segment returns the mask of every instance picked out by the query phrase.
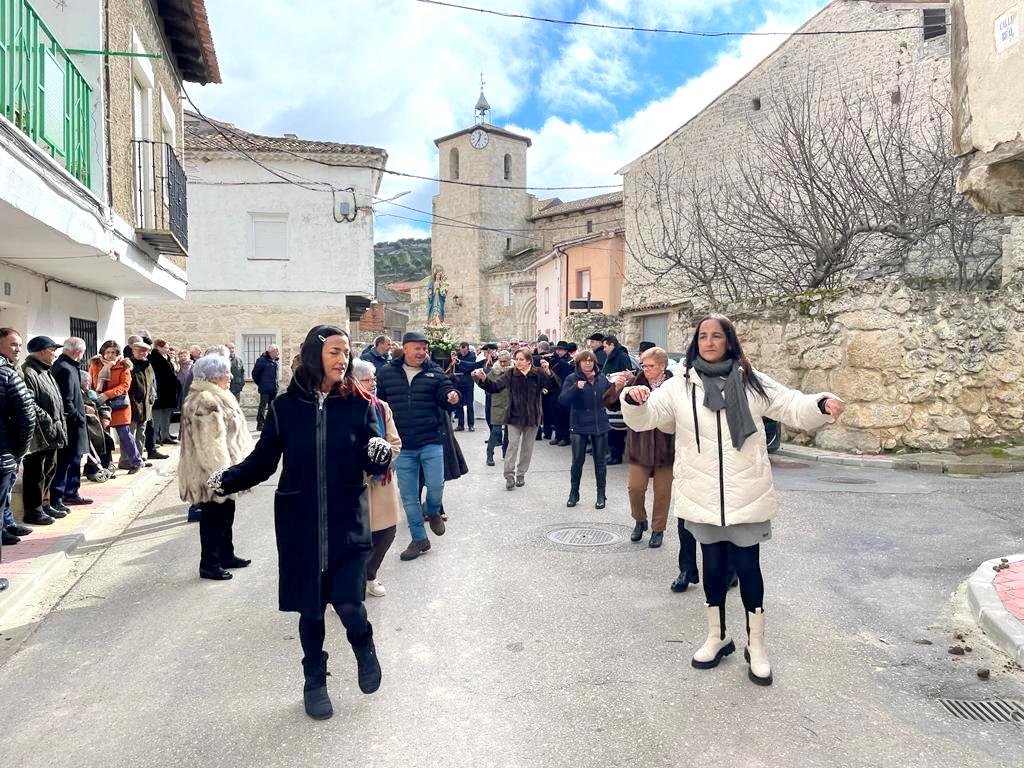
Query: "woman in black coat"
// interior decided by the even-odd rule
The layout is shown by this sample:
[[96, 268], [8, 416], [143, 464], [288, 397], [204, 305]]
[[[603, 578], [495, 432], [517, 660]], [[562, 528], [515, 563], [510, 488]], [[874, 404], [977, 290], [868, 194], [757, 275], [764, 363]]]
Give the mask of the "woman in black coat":
[[209, 479], [219, 493], [230, 494], [251, 488], [273, 476], [282, 457], [284, 466], [275, 496], [275, 526], [279, 559], [279, 610], [298, 612], [305, 678], [304, 696], [306, 712], [315, 719], [326, 719], [334, 713], [326, 689], [327, 653], [323, 651], [326, 606], [331, 603], [344, 625], [357, 660], [359, 687], [365, 693], [372, 693], [380, 686], [381, 672], [363, 602], [365, 595], [365, 567], [371, 548], [371, 533], [363, 473], [381, 474], [388, 468], [391, 446], [379, 436], [376, 417], [367, 393], [360, 388], [349, 365], [349, 340], [346, 331], [332, 326], [317, 326], [310, 331], [301, 349], [302, 362], [285, 394], [273, 402], [260, 439], [252, 453], [241, 463]]
[[608, 436], [611, 427], [602, 399], [610, 386], [608, 379], [597, 369], [597, 358], [593, 351], [585, 350], [575, 356], [575, 372], [565, 378], [559, 398], [560, 405], [570, 410], [570, 422], [572, 453], [571, 488], [566, 507], [575, 507], [579, 500], [580, 486], [588, 443], [592, 445], [597, 490], [596, 509], [603, 509], [606, 505], [606, 491]]

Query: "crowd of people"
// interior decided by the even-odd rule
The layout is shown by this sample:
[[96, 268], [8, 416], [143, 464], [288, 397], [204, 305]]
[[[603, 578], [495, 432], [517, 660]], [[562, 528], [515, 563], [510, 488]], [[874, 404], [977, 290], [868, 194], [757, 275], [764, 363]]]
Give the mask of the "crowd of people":
[[[679, 572], [670, 589], [680, 593], [703, 579], [709, 635], [691, 659], [695, 668], [710, 669], [736, 649], [725, 625], [725, 594], [737, 580], [746, 614], [748, 676], [759, 686], [773, 682], [764, 639], [764, 588], [758, 548], [770, 538], [775, 501], [762, 419], [771, 418], [810, 431], [842, 415], [844, 404], [830, 392], [805, 396], [754, 370], [729, 319], [714, 314], [699, 321], [684, 359], [673, 364], [665, 350], [645, 341], [634, 356], [613, 336], [592, 335], [583, 350], [568, 342], [506, 340], [473, 347], [465, 341], [444, 360], [435, 360], [427, 336], [411, 330], [397, 343], [381, 335], [356, 358], [346, 331], [326, 324], [312, 328], [291, 364], [291, 382], [279, 393], [281, 350], [273, 344], [255, 363], [250, 374], [259, 392], [255, 445], [239, 401], [246, 373], [231, 344], [178, 351], [145, 332], [129, 337], [125, 347], [106, 341], [83, 373], [86, 342], [72, 336], [59, 345], [45, 335], [30, 339], [19, 376], [20, 334], [0, 328], [0, 500], [4, 506], [4, 544], [32, 532], [10, 516], [9, 501], [19, 463], [23, 466], [24, 523], [45, 526], [91, 500], [81, 496], [81, 471], [97, 482], [166, 458], [159, 447], [180, 440], [179, 492], [200, 528], [199, 577], [222, 582], [252, 562], [235, 554], [232, 529], [239, 494], [267, 480], [282, 466], [274, 501], [281, 610], [298, 612], [306, 713], [317, 720], [332, 716], [326, 685], [325, 614], [329, 605], [340, 618], [357, 661], [359, 688], [367, 694], [378, 689], [382, 675], [363, 598], [388, 594], [378, 574], [397, 533], [400, 506], [411, 538], [399, 559], [409, 562], [431, 551], [430, 535], [445, 535], [444, 483], [469, 472], [456, 431], [476, 431], [475, 390], [483, 392], [486, 465], [495, 466], [495, 451], [501, 447], [507, 491], [525, 487], [536, 441], [567, 448], [568, 508], [580, 504], [587, 455], [594, 461], [595, 510], [607, 507], [608, 466], [627, 463], [626, 484], [635, 543], [649, 531], [648, 548], [662, 546], [670, 508], [675, 512], [680, 543]], [[170, 430], [174, 411], [181, 410], [178, 438]], [[653, 483], [653, 505], [648, 516], [647, 491]], [[697, 543], [703, 559], [702, 574], [697, 566]]]

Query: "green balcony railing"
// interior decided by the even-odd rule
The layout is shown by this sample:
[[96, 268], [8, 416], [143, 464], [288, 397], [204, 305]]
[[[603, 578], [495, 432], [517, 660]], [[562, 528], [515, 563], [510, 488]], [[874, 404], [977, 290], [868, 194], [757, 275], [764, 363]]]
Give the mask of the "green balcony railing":
[[66, 169], [88, 187], [91, 181], [89, 125], [91, 89], [85, 78], [27, 0], [0, 0], [0, 113], [63, 164]]

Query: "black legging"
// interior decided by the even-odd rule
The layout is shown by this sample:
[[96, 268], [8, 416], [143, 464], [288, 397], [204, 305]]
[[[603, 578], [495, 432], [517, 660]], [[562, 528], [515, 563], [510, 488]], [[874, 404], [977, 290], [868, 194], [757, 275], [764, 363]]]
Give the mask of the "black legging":
[[587, 435], [574, 433], [571, 438], [572, 450], [572, 461], [570, 474], [571, 488], [578, 492], [582, 476], [583, 467], [586, 459], [586, 449], [589, 441], [593, 448], [593, 456], [597, 489], [601, 492], [605, 490], [607, 473], [606, 458], [608, 443], [608, 433], [597, 435]]
[[[355, 646], [372, 632], [364, 605], [360, 603], [342, 603], [332, 605], [346, 629], [349, 642]], [[308, 618], [300, 615], [299, 626], [299, 636], [305, 659], [310, 660], [319, 660], [322, 654], [326, 631], [324, 616], [318, 618]]]
[[711, 544], [701, 544], [705, 595], [708, 605], [724, 608], [726, 595], [731, 577], [731, 572], [734, 568], [739, 580], [742, 601], [747, 613], [763, 607], [764, 585], [759, 563], [759, 545], [740, 547], [728, 542], [719, 542]]

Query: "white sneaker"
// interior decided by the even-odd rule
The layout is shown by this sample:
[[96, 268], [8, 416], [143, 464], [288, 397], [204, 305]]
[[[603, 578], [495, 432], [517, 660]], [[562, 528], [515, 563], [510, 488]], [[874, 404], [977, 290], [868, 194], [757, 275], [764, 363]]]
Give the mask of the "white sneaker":
[[377, 580], [367, 582], [366, 589], [367, 594], [376, 597], [384, 597], [387, 593], [385, 587]]

